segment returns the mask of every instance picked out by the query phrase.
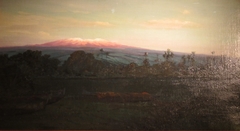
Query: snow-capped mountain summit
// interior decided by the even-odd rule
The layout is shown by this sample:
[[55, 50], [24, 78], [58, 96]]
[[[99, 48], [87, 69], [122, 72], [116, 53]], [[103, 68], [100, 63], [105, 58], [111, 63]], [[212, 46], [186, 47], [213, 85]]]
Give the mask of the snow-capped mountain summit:
[[89, 39], [73, 38], [68, 38], [70, 39], [65, 39], [49, 42], [42, 44], [38, 44], [34, 46], [43, 47], [91, 47], [108, 48], [125, 48], [129, 46], [119, 44], [115, 42], [113, 42], [98, 38], [96, 39]]

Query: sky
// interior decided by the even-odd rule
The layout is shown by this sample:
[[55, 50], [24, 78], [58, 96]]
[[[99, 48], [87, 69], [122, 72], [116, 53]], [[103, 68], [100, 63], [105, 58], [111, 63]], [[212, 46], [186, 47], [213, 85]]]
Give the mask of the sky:
[[239, 10], [240, 0], [0, 0], [0, 47], [11, 46], [17, 46], [44, 43], [61, 39], [71, 38], [94, 39], [102, 39], [126, 45], [156, 50], [163, 50], [170, 49], [179, 52], [190, 52], [194, 51], [198, 54], [210, 54], [213, 50], [219, 55], [223, 50], [222, 45], [227, 44], [234, 44], [233, 40], [229, 40], [228, 32], [234, 32], [230, 28], [236, 17], [239, 18]]

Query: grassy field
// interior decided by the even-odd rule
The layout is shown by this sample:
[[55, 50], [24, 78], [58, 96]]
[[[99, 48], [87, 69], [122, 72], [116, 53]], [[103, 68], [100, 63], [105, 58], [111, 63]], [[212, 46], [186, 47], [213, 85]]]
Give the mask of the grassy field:
[[[197, 96], [192, 93], [191, 87], [181, 84], [175, 84], [167, 79], [161, 79], [154, 77], [147, 77], [145, 78], [111, 78], [107, 79], [93, 78], [77, 78], [73, 79], [53, 78], [40, 78], [35, 80], [36, 90], [41, 92], [66, 88], [66, 96], [58, 102], [47, 106], [44, 110], [30, 114], [10, 116], [4, 116], [0, 118], [1, 124], [0, 129], [140, 129], [138, 130], [147, 129], [239, 129], [238, 118], [239, 120], [239, 108], [233, 109], [229, 107], [239, 107], [239, 98], [230, 102], [228, 101], [224, 101], [215, 97]], [[125, 93], [132, 92], [148, 92], [154, 96], [154, 100], [147, 102], [131, 102], [127, 103], [113, 102], [103, 102], [86, 99], [82, 94], [83, 89], [90, 92], [104, 92], [108, 91]], [[205, 89], [205, 94], [209, 93], [209, 91]], [[236, 117], [235, 122], [232, 118]]]

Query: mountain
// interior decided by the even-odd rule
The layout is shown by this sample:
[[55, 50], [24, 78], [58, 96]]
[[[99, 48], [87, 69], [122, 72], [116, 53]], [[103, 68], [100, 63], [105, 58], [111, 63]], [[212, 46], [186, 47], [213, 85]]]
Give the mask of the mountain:
[[[24, 46], [14, 47], [0, 48], [0, 52], [3, 54], [7, 54], [10, 56], [15, 55], [13, 54], [21, 53], [27, 50], [38, 50], [42, 51], [42, 54], [47, 54], [51, 55], [51, 57], [59, 59], [62, 63], [69, 58], [70, 54], [77, 50], [82, 50], [87, 53], [91, 53], [94, 55], [95, 59], [99, 60], [116, 65], [125, 65], [130, 63], [133, 62], [139, 65], [142, 65], [144, 59], [148, 59], [151, 65], [159, 63], [164, 61], [163, 55], [165, 51], [152, 50], [135, 47], [128, 46], [119, 44], [118, 43], [105, 40], [101, 39], [87, 39], [75, 38], [72, 38], [68, 39], [58, 40], [41, 44], [30, 45]], [[173, 50], [174, 56], [173, 61], [177, 62], [181, 61], [181, 56], [187, 53], [175, 52]], [[198, 62], [202, 61], [200, 58]], [[146, 54], [147, 51], [147, 56], [143, 54]]]
[[130, 46], [128, 46], [119, 44], [115, 42], [108, 41], [103, 39], [89, 39], [73, 38], [68, 38], [70, 39], [56, 40], [58, 41], [49, 42], [47, 43], [34, 45], [34, 46], [39, 47], [69, 47], [67, 48], [72, 47], [87, 47], [104, 48], [126, 48]]

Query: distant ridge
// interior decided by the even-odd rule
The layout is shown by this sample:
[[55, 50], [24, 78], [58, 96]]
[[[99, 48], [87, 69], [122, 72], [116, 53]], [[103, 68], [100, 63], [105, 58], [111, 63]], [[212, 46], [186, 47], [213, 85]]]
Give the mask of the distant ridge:
[[74, 38], [71, 38], [67, 39], [58, 40], [50, 42], [49, 42], [42, 44], [37, 44], [32, 46], [39, 47], [90, 47], [107, 48], [128, 48], [131, 46], [128, 46], [116, 43], [117, 42], [113, 42], [102, 39], [96, 38], [98, 39], [88, 39]]
[[[116, 65], [125, 65], [130, 63], [133, 62], [139, 65], [142, 65], [143, 61], [147, 58], [149, 61], [151, 65], [156, 64], [158, 64], [164, 61], [165, 61], [163, 55], [165, 51], [161, 50], [153, 50], [130, 46], [120, 44], [116, 42], [113, 42], [102, 39], [90, 39], [72, 38], [68, 38], [70, 39], [66, 39], [58, 40], [41, 44], [29, 45], [22, 46], [6, 47], [0, 47], [0, 54], [7, 54], [11, 56], [16, 54], [25, 52], [27, 50], [38, 50], [42, 52], [42, 54], [47, 54], [54, 58], [60, 59], [61, 63], [62, 63], [69, 58], [69, 57], [74, 51], [81, 50], [87, 53], [89, 53], [93, 54], [96, 59]], [[174, 52], [173, 50], [174, 56], [173, 61], [177, 63], [179, 63], [180, 62], [183, 55], [186, 55], [186, 53], [178, 52]], [[200, 63], [204, 61], [206, 55], [201, 55], [197, 54], [196, 56], [196, 60], [199, 64]], [[148, 55], [146, 57], [146, 51]]]

